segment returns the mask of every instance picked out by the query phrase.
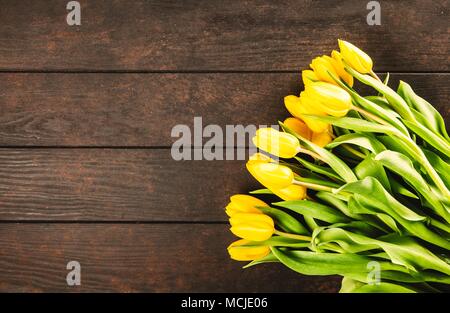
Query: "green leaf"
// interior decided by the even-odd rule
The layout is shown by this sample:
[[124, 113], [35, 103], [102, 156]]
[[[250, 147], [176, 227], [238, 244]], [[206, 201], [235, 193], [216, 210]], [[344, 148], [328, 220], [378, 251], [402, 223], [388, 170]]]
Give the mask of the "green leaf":
[[450, 157], [450, 144], [441, 136], [434, 133], [426, 127], [421, 125], [417, 123], [411, 122], [404, 120], [405, 125], [411, 130], [436, 149], [444, 154], [448, 157]]
[[310, 162], [298, 157], [295, 157], [296, 160], [306, 168], [312, 171], [326, 176], [336, 181], [343, 182], [342, 178], [339, 176], [330, 168], [318, 165]]
[[385, 213], [391, 217], [406, 229], [410, 234], [441, 247], [450, 250], [450, 242], [440, 236], [428, 228], [425, 223], [429, 220], [427, 217], [419, 215], [399, 202], [386, 191], [378, 180], [372, 177], [369, 177], [357, 182], [347, 184], [340, 188], [340, 190], [358, 194], [357, 199], [362, 206], [367, 207], [376, 212]]
[[271, 253], [264, 257], [253, 261], [242, 267], [245, 268], [243, 269], [251, 267], [255, 265], [267, 263], [279, 263], [279, 260], [275, 257], [273, 253]]
[[393, 263], [404, 267], [413, 272], [419, 272], [425, 270], [435, 270], [450, 276], [450, 265], [445, 262], [435, 255], [430, 251], [419, 244], [410, 237], [396, 235], [384, 236], [382, 240], [373, 239], [366, 236], [349, 232], [340, 228], [325, 228], [320, 231], [316, 231], [314, 239], [320, 243], [316, 243], [318, 246], [332, 242], [337, 244], [349, 253], [356, 253], [373, 250], [380, 248], [386, 252]]
[[[302, 251], [297, 251], [283, 250], [278, 248], [272, 247], [272, 252], [279, 261], [289, 268], [301, 274], [308, 275], [345, 275], [351, 273], [368, 273], [369, 271], [367, 264], [375, 259], [372, 258], [355, 254], [345, 254], [318, 252]], [[398, 269], [398, 266], [389, 262], [380, 261], [380, 266], [381, 270], [393, 270]]]
[[370, 176], [375, 178], [379, 180], [383, 187], [389, 191], [391, 191], [390, 183], [386, 173], [382, 165], [378, 162], [374, 160], [373, 155], [369, 155], [361, 162], [358, 165], [354, 170], [359, 179], [363, 179]]
[[273, 204], [293, 211], [302, 215], [307, 216], [329, 223], [349, 222], [349, 219], [347, 217], [337, 210], [331, 208], [320, 203], [308, 200], [294, 200], [290, 201], [286, 201], [274, 203]]
[[302, 144], [312, 151], [318, 154], [322, 159], [325, 162], [341, 177], [347, 182], [353, 182], [357, 180], [355, 175], [345, 162], [344, 162], [332, 153], [325, 149], [318, 146], [295, 133], [282, 123], [280, 121], [280, 125], [284, 131], [289, 133], [297, 137]]
[[370, 151], [375, 154], [377, 154], [387, 149], [385, 146], [373, 136], [368, 134], [354, 133], [343, 135], [335, 139], [325, 147], [331, 149], [332, 149], [342, 144], [352, 144], [366, 149]]
[[405, 119], [410, 120], [414, 120], [414, 117], [409, 106], [402, 97], [389, 87], [381, 82], [370, 76], [365, 74], [362, 74], [354, 70], [350, 67], [346, 66], [346, 69], [350, 74], [363, 83], [372, 87], [382, 94], [388, 101], [391, 106]]
[[294, 248], [298, 249], [307, 248], [311, 245], [310, 244], [309, 242], [300, 241], [297, 239], [279, 236], [274, 236], [264, 241], [251, 241], [241, 246], [244, 247], [264, 246], [285, 247]]
[[411, 106], [423, 115], [423, 120], [426, 124], [425, 125], [435, 133], [439, 134], [444, 137], [448, 141], [450, 141], [450, 138], [447, 133], [444, 120], [440, 114], [431, 104], [421, 97], [416, 94], [413, 90], [410, 85], [403, 81], [400, 81], [399, 86], [397, 91], [400, 96]]
[[390, 135], [394, 135], [398, 130], [393, 127], [388, 125], [384, 125], [368, 121], [356, 118], [346, 117], [321, 116], [316, 115], [304, 115], [309, 118], [331, 124], [340, 127], [349, 129], [360, 132], [378, 133], [382, 133]]
[[450, 223], [450, 213], [443, 207], [441, 202], [437, 198], [423, 177], [417, 172], [409, 158], [402, 154], [394, 151], [387, 150], [379, 154], [375, 158], [375, 160], [380, 162], [384, 166], [404, 179], [426, 200], [435, 211], [438, 214]]
[[268, 189], [264, 188], [263, 189], [259, 189], [248, 192], [251, 194], [273, 194], [273, 192]]
[[435, 153], [431, 151], [426, 149], [422, 149], [427, 158], [432, 165], [440, 175], [449, 188], [450, 188], [450, 167], [449, 163], [445, 161]]
[[397, 284], [384, 282], [382, 282], [378, 284], [365, 284], [358, 288], [356, 288], [351, 292], [356, 293], [416, 293], [415, 289]]
[[287, 213], [281, 210], [269, 207], [258, 207], [263, 213], [273, 218], [277, 226], [278, 226], [283, 230], [289, 233], [292, 233], [305, 235], [309, 234], [309, 231], [296, 219]]

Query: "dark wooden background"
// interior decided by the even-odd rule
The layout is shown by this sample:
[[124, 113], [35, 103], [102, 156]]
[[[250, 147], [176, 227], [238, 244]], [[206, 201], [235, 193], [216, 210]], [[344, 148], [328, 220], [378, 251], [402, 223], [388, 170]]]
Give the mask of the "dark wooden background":
[[[400, 79], [406, 80], [422, 95], [431, 101], [447, 118], [450, 114], [449, 0], [382, 1], [382, 26], [367, 26], [367, 1], [293, 1], [178, 1], [82, 0], [82, 25], [69, 27], [66, 23], [66, 1], [0, 0], [0, 291], [239, 292], [336, 292], [341, 281], [336, 277], [302, 277], [276, 264], [241, 270], [242, 264], [228, 259], [226, 246], [234, 239], [229, 233], [223, 208], [233, 193], [248, 191], [257, 185], [245, 171], [243, 161], [173, 161], [170, 156], [171, 130], [176, 123], [192, 125], [194, 116], [202, 116], [204, 124], [272, 124], [287, 115], [281, 102], [285, 95], [301, 90], [299, 70], [307, 68], [312, 58], [337, 48], [337, 38], [349, 39], [373, 56], [376, 72], [393, 72], [393, 84]], [[82, 286], [69, 288], [66, 283], [66, 263], [72, 260], [80, 261], [82, 269]]]

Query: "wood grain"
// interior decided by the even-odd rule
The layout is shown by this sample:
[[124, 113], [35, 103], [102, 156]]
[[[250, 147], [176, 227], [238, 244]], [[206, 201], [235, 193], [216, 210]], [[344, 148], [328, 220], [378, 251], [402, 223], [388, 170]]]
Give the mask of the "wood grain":
[[23, 0], [2, 0], [0, 14], [0, 70], [120, 70], [154, 71], [239, 70], [261, 71], [276, 70], [295, 70], [306, 67], [314, 56], [329, 53], [337, 47], [337, 38], [343, 38], [353, 42], [369, 53], [376, 62], [376, 71], [448, 71], [450, 63], [448, 54], [449, 30], [449, 0], [414, 0], [383, 1], [381, 7], [381, 26], [369, 26], [366, 21], [368, 1], [353, 0], [345, 1], [331, 0], [235, 1], [212, 0], [200, 2], [196, 0], [180, 1], [176, 0], [130, 1], [124, 0], [102, 1], [81, 0], [81, 26], [68, 26], [66, 22], [66, 2], [55, 0], [45, 1]]
[[[0, 146], [169, 146], [176, 140], [170, 136], [172, 127], [179, 124], [185, 124], [192, 128], [194, 116], [202, 116], [203, 124], [232, 125], [272, 125], [288, 116], [283, 104], [283, 97], [289, 94], [299, 94], [301, 87], [299, 74], [278, 73], [274, 74], [265, 73], [173, 74], [56, 74], [2, 74], [0, 76], [0, 109]], [[418, 93], [435, 105], [446, 117], [450, 116], [448, 103], [450, 99], [450, 74], [429, 75], [425, 74], [394, 74], [391, 79], [391, 86], [396, 87], [398, 80], [402, 79], [410, 83]]]
[[253, 189], [260, 188], [245, 170], [244, 161], [175, 161], [171, 158], [170, 150], [162, 149], [151, 150], [143, 149], [122, 150], [118, 149], [0, 149], [0, 220], [7, 221], [33, 220], [38, 221], [86, 220], [91, 221], [226, 221], [224, 210], [230, 196], [235, 193], [247, 192]]
[[[3, 292], [137, 292], [337, 292], [341, 280], [337, 277], [314, 277], [300, 276], [279, 264], [262, 265], [244, 270], [243, 263], [230, 260], [226, 251], [227, 245], [234, 240], [227, 230], [225, 225], [180, 225], [168, 224], [152, 225], [144, 224], [130, 225], [108, 224], [104, 225], [88, 224], [1, 224], [0, 229], [0, 292]], [[81, 263], [81, 286], [68, 287], [66, 283], [66, 264], [73, 259]]]

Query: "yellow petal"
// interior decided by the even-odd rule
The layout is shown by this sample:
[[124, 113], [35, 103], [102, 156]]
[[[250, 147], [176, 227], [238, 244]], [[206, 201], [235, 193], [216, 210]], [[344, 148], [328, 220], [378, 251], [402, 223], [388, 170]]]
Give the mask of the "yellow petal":
[[239, 261], [251, 261], [262, 258], [266, 256], [270, 253], [270, 248], [267, 246], [244, 246], [250, 242], [244, 239], [239, 239], [241, 240], [236, 241], [229, 245], [228, 250], [227, 248], [229, 254], [232, 259]]
[[292, 158], [297, 154], [300, 147], [299, 140], [294, 136], [288, 133], [278, 131], [272, 128], [259, 128], [256, 133], [252, 140], [255, 146], [262, 150], [274, 155], [278, 156], [282, 158]]
[[345, 116], [352, 105], [352, 101], [351, 97], [349, 93], [343, 89], [335, 85], [324, 82], [318, 82], [308, 85], [301, 97], [301, 102], [310, 100], [310, 103], [315, 103], [316, 109], [326, 113], [327, 114], [338, 117]]
[[263, 214], [245, 213], [234, 214], [229, 220], [231, 225], [230, 231], [235, 235], [244, 239], [255, 241], [263, 241], [269, 239], [273, 234], [275, 230], [274, 226], [274, 222], [272, 218], [268, 216]]
[[308, 140], [310, 140], [312, 135], [312, 132], [308, 127], [305, 122], [297, 118], [291, 117], [289, 117], [284, 120], [283, 124], [287, 126], [290, 129], [302, 137]]
[[264, 162], [268, 163], [269, 162], [276, 162], [275, 160], [266, 155], [259, 152], [255, 153], [253, 155], [249, 157], [249, 161], [253, 161]]
[[315, 144], [321, 147], [323, 147], [325, 146], [332, 141], [332, 137], [328, 131], [324, 131], [326, 132], [318, 133], [313, 133], [312, 135], [312, 139], [311, 141]]
[[302, 79], [304, 86], [312, 82], [315, 82], [320, 80], [314, 72], [315, 71], [309, 70], [303, 70], [302, 73]]
[[323, 116], [327, 115], [326, 112], [320, 110], [315, 101], [306, 97], [306, 93], [302, 91], [301, 95], [301, 101], [298, 110], [302, 114], [299, 114], [301, 118], [313, 132], [323, 132], [329, 128], [329, 123], [322, 122], [306, 116], [309, 115], [314, 115]]
[[354, 82], [353, 77], [346, 71], [343, 63], [341, 54], [337, 51], [333, 50], [331, 55], [332, 57], [332, 63], [335, 70], [341, 79], [345, 81], [350, 87], [352, 87]]
[[295, 200], [300, 200], [306, 198], [306, 188], [298, 185], [293, 184], [285, 188], [279, 189], [271, 189], [272, 192], [276, 195], [282, 199], [286, 201]]
[[227, 205], [226, 210], [227, 215], [231, 217], [235, 214], [240, 213], [251, 213], [262, 214], [258, 207], [267, 207], [268, 205], [264, 202], [252, 196], [241, 194], [237, 194], [230, 197], [230, 203]]
[[334, 67], [332, 61], [334, 60], [328, 56], [322, 56], [320, 57], [316, 57], [312, 62], [310, 65], [317, 77], [322, 81], [337, 85], [337, 84], [333, 78], [330, 74], [330, 73], [334, 75], [334, 77], [338, 78], [339, 76]]
[[249, 161], [246, 166], [251, 175], [260, 182], [263, 186], [272, 186], [278, 188], [284, 188], [290, 185], [294, 181], [294, 176], [292, 170], [285, 166], [273, 163], [268, 163]]
[[348, 65], [360, 73], [365, 74], [372, 72], [373, 64], [372, 59], [363, 51], [349, 42], [342, 40], [338, 40], [340, 50], [342, 57]]

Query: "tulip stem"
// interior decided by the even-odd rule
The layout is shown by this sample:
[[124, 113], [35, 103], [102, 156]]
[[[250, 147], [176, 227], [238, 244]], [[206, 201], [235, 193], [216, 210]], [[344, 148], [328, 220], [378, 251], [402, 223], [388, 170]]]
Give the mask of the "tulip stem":
[[381, 82], [383, 81], [376, 75], [376, 73], [372, 70], [369, 72], [370, 76], [371, 76], [375, 79]]
[[321, 191], [333, 192], [336, 189], [334, 188], [322, 185], [311, 183], [300, 181], [294, 179], [293, 185], [294, 184], [299, 185], [304, 187], [312, 189], [312, 190]]
[[312, 238], [308, 236], [293, 234], [283, 232], [276, 230], [275, 229], [274, 233], [280, 236], [288, 238], [296, 239], [304, 241], [311, 241]]
[[352, 104], [351, 109], [356, 111], [362, 114], [379, 123], [379, 124], [386, 125], [390, 125], [390, 124], [381, 118], [359, 107], [353, 105]]
[[366, 155], [364, 153], [360, 152], [353, 148], [351, 146], [347, 144], [343, 144], [343, 147], [351, 153], [358, 157], [363, 158], [361, 159], [365, 159], [366, 157]]
[[316, 153], [309, 150], [303, 148], [299, 148], [298, 151], [300, 153], [306, 154], [316, 159], [320, 160], [325, 163], [326, 163], [321, 157], [321, 156]]

